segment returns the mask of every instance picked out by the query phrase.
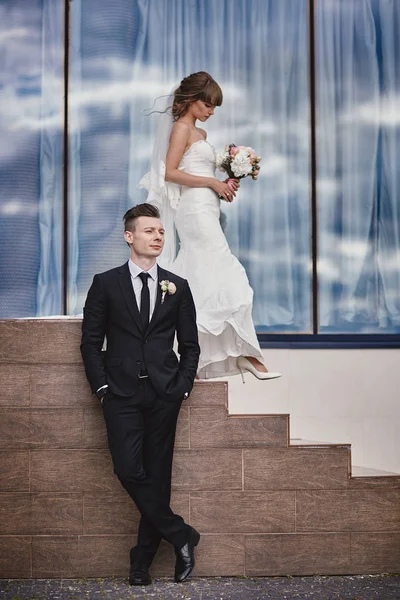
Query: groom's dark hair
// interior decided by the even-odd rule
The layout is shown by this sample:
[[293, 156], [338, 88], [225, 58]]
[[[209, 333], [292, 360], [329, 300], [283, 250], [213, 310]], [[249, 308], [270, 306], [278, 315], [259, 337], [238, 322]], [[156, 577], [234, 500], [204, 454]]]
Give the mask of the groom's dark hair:
[[125, 231], [129, 231], [133, 232], [135, 229], [135, 225], [136, 219], [143, 216], [147, 217], [160, 218], [160, 214], [159, 209], [155, 206], [151, 204], [147, 203], [142, 203], [131, 208], [126, 212], [123, 218], [124, 222]]

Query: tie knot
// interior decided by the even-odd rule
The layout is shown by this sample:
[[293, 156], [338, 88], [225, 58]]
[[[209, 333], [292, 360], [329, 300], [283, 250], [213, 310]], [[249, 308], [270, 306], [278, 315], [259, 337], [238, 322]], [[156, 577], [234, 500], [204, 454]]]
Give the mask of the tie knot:
[[143, 286], [147, 286], [148, 284], [148, 278], [151, 276], [146, 272], [142, 272], [138, 274], [141, 280], [142, 280]]

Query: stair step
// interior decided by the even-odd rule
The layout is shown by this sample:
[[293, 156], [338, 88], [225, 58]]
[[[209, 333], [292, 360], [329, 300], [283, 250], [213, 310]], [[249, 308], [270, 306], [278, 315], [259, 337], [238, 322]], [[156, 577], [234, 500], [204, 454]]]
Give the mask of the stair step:
[[351, 443], [342, 443], [324, 442], [320, 441], [308, 440], [301, 438], [291, 438], [289, 445], [293, 447], [304, 447], [319, 448], [323, 448], [342, 447], [351, 448]]
[[[393, 472], [367, 467], [352, 465], [350, 475], [351, 479], [372, 478], [400, 478], [400, 473]], [[341, 443], [334, 443], [311, 440], [307, 440], [302, 438], [291, 438], [290, 441], [289, 447], [308, 448], [324, 448], [345, 447], [351, 450], [351, 444]]]
[[372, 468], [364, 467], [353, 465], [352, 468], [352, 478], [375, 477], [400, 477], [400, 473], [386, 471]]
[[257, 415], [245, 416], [228, 414], [226, 407], [209, 406], [207, 407], [191, 407], [189, 419], [190, 423], [190, 448], [237, 448], [268, 447], [272, 446], [286, 448], [288, 445], [289, 415]]
[[224, 406], [227, 410], [228, 404], [228, 383], [224, 381], [212, 382], [214, 381], [195, 381], [194, 384], [193, 389], [188, 399], [184, 402], [183, 406], [190, 406], [192, 407], [197, 406], [201, 407], [210, 406]]

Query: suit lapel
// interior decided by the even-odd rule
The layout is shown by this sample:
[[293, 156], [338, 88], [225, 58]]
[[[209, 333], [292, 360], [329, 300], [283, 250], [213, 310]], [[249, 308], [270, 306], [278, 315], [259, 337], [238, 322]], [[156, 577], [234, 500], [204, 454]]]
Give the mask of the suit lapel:
[[158, 274], [157, 289], [157, 293], [155, 305], [152, 317], [145, 333], [147, 336], [162, 312], [163, 305], [161, 302], [162, 297], [162, 293], [160, 284], [163, 279], [165, 279], [167, 274], [158, 265], [157, 270]]
[[135, 295], [132, 284], [128, 263], [126, 263], [120, 268], [119, 277], [119, 281], [120, 285], [125, 301], [133, 319], [137, 327], [142, 334], [143, 332], [143, 326], [136, 300]]

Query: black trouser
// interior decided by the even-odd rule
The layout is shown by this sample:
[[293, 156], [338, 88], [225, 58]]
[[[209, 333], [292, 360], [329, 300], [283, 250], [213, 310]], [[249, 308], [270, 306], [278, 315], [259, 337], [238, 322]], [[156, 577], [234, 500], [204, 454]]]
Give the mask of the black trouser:
[[131, 552], [131, 560], [138, 560], [144, 562], [149, 566], [157, 550], [162, 537], [175, 546], [181, 547], [188, 541], [191, 529], [180, 516], [173, 513], [169, 505], [171, 490], [171, 473], [176, 426], [181, 400], [174, 403], [164, 401], [158, 397], [148, 378], [140, 379], [136, 395], [132, 397], [120, 397], [109, 393], [104, 397], [103, 410], [107, 429], [108, 441], [116, 474], [141, 513], [137, 545]]

